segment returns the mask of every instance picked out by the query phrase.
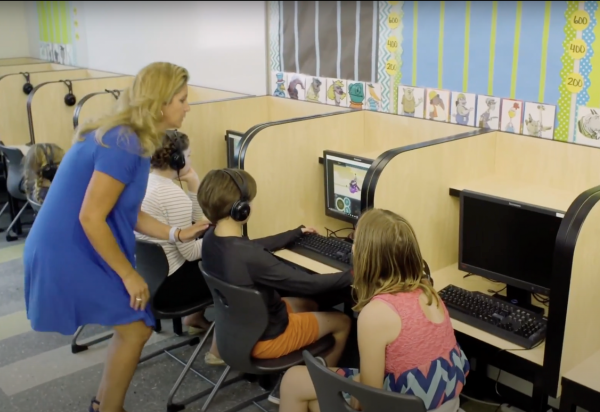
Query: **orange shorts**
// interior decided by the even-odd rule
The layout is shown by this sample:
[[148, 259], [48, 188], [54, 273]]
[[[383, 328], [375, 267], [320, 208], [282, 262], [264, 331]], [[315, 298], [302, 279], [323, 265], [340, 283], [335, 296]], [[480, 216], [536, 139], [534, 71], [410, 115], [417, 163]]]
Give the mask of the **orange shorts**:
[[308, 312], [298, 313], [294, 313], [290, 304], [284, 299], [286, 306], [289, 319], [288, 325], [285, 331], [275, 339], [258, 342], [253, 349], [252, 356], [258, 359], [275, 359], [286, 355], [318, 341], [319, 330], [319, 326], [317, 318], [313, 313]]

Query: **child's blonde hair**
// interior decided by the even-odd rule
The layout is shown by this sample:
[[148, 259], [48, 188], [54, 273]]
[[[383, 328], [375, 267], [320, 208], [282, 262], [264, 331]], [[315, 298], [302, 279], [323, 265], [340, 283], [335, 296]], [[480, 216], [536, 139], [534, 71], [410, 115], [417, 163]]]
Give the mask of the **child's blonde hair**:
[[95, 139], [102, 145], [102, 139], [105, 133], [118, 126], [122, 126], [135, 133], [139, 140], [144, 156], [151, 156], [162, 144], [164, 132], [157, 128], [162, 118], [161, 112], [164, 105], [169, 104], [175, 95], [187, 85], [189, 78], [189, 72], [184, 68], [170, 63], [158, 62], [144, 67], [136, 76], [132, 85], [120, 94], [113, 111], [97, 120], [93, 120], [82, 125], [76, 131], [75, 142], [80, 141], [85, 134], [95, 130]]
[[47, 165], [52, 164], [58, 166], [64, 157], [64, 150], [55, 144], [49, 143], [42, 143], [32, 145], [23, 160], [24, 185], [27, 190], [32, 192], [35, 201], [40, 202], [39, 195], [40, 190], [43, 185], [44, 179], [42, 175], [42, 171]]
[[421, 289], [428, 298], [428, 306], [435, 300], [439, 306], [439, 298], [430, 283], [423, 277], [424, 271], [424, 263], [416, 236], [410, 224], [402, 217], [388, 210], [372, 209], [363, 214], [358, 223], [355, 234], [353, 259], [354, 273], [354, 292], [356, 303], [354, 310], [359, 311], [370, 302], [374, 296], [382, 294], [393, 294]]

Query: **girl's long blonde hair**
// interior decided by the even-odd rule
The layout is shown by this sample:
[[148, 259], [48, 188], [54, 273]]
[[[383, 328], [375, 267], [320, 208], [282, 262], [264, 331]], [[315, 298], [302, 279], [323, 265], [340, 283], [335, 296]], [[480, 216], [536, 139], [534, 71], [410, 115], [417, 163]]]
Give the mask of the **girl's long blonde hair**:
[[76, 131], [75, 142], [83, 140], [83, 136], [90, 132], [95, 131], [95, 139], [102, 145], [102, 139], [106, 132], [118, 126], [123, 126], [137, 135], [144, 156], [151, 156], [157, 148], [161, 147], [164, 130], [159, 130], [158, 126], [162, 119], [162, 108], [171, 102], [174, 96], [189, 82], [189, 72], [185, 68], [169, 63], [157, 62], [144, 67], [136, 76], [132, 85], [121, 94], [114, 108], [109, 114], [81, 125]]
[[[28, 151], [27, 154], [23, 159], [23, 171], [24, 185], [28, 192], [32, 192], [35, 202], [41, 202], [39, 196], [40, 190], [43, 186], [44, 179], [42, 175], [42, 169], [51, 162], [58, 167], [64, 156], [64, 150], [55, 144], [47, 143], [34, 144]], [[52, 159], [48, 159], [51, 155]]]
[[370, 302], [374, 296], [382, 294], [393, 294], [405, 292], [410, 292], [420, 289], [424, 292], [428, 299], [428, 305], [432, 304], [434, 299], [439, 306], [439, 299], [434, 289], [423, 276], [424, 270], [424, 263], [416, 236], [410, 224], [402, 217], [390, 211], [381, 209], [372, 209], [362, 215], [357, 226], [355, 235], [353, 260], [354, 270], [354, 295], [356, 303], [353, 309], [359, 311]]

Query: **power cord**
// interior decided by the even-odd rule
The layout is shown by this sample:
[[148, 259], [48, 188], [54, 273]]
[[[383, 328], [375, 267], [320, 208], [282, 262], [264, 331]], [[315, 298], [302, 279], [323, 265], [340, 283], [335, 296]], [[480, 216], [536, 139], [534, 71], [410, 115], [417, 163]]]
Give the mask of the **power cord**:
[[[354, 227], [349, 227], [336, 230], [335, 231], [327, 228], [326, 226], [325, 229], [327, 234], [326, 237], [332, 237], [344, 239], [345, 238], [344, 237], [340, 237], [336, 234], [338, 233], [345, 230], [349, 230], [354, 231]], [[353, 233], [350, 233], [349, 235], [345, 237], [346, 239], [353, 239]]]

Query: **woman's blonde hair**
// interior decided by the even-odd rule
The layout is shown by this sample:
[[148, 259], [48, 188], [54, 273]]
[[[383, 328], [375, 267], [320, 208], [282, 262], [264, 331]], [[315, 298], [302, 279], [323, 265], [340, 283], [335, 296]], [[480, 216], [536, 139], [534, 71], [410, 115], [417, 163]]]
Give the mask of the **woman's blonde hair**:
[[185, 68], [169, 63], [157, 62], [144, 67], [136, 76], [132, 85], [121, 94], [113, 110], [105, 116], [81, 125], [76, 132], [75, 141], [82, 141], [84, 135], [95, 130], [95, 139], [102, 145], [102, 139], [106, 132], [118, 126], [123, 126], [137, 135], [144, 156], [151, 156], [157, 148], [161, 147], [165, 130], [159, 130], [158, 126], [162, 119], [162, 108], [171, 102], [174, 96], [178, 93], [188, 84], [189, 74]]
[[355, 234], [353, 259], [354, 273], [354, 295], [356, 303], [353, 309], [360, 312], [376, 295], [410, 292], [420, 289], [424, 292], [428, 299], [428, 306], [435, 300], [439, 306], [439, 299], [435, 291], [428, 281], [423, 277], [424, 269], [424, 263], [416, 236], [410, 224], [402, 217], [390, 211], [381, 209], [372, 209], [363, 214], [358, 223]]
[[55, 144], [42, 143], [31, 146], [23, 160], [23, 172], [24, 184], [27, 191], [33, 194], [35, 201], [40, 202], [39, 193], [44, 181], [42, 170], [51, 163], [58, 166], [64, 157], [64, 150]]

